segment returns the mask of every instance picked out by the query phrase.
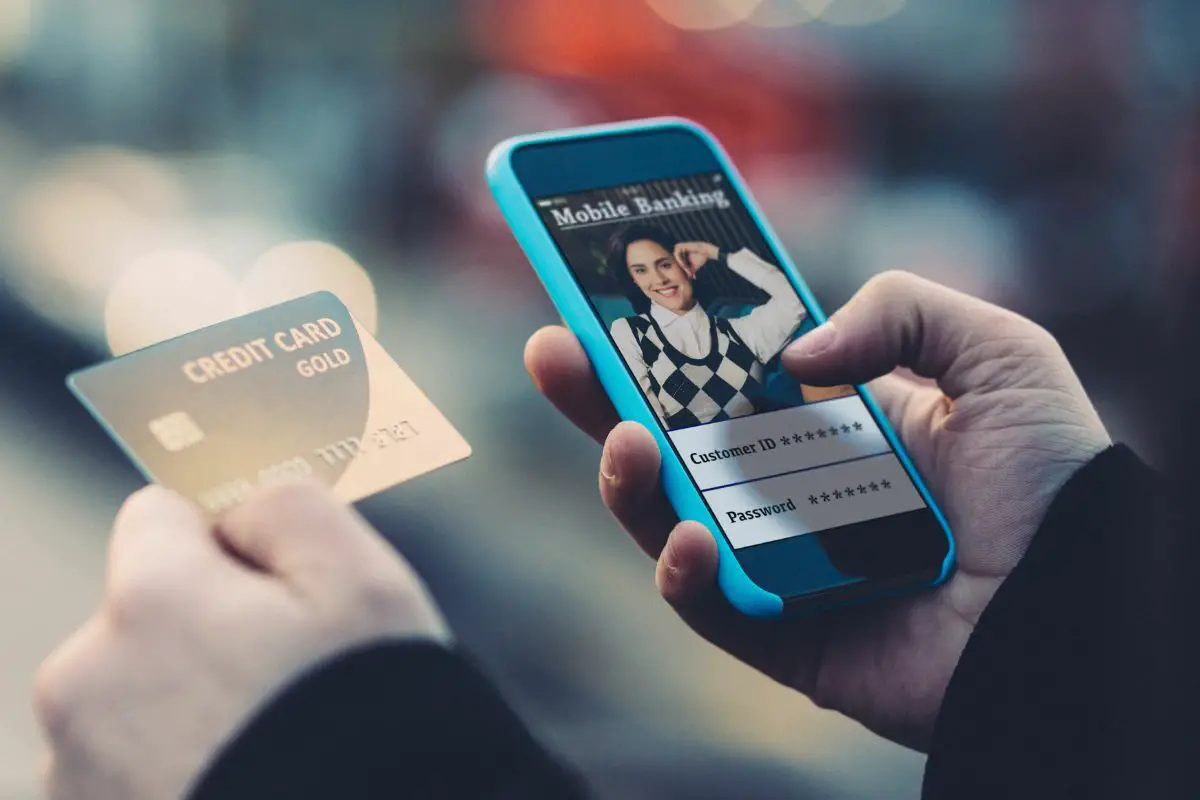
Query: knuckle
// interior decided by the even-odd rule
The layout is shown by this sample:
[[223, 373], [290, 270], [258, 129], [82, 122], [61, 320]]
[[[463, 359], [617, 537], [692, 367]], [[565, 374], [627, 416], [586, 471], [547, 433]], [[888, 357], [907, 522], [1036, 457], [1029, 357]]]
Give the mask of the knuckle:
[[920, 285], [922, 279], [910, 272], [901, 270], [887, 270], [871, 277], [864, 286], [864, 291], [874, 295], [884, 298], [910, 294]]
[[146, 509], [151, 509], [164, 499], [164, 495], [168, 492], [164, 488], [155, 484], [150, 484], [130, 494], [121, 505], [117, 515], [117, 520], [137, 514]]
[[376, 621], [387, 621], [412, 610], [418, 605], [420, 592], [411, 580], [401, 573], [392, 571], [372, 570], [357, 579], [353, 595], [353, 601], [357, 611], [366, 619]]
[[864, 304], [858, 307], [861, 312], [890, 324], [902, 322], [912, 316], [915, 303], [924, 281], [913, 273], [897, 270], [891, 270], [879, 273], [870, 278], [858, 295]]
[[128, 496], [118, 511], [113, 524], [114, 532], [124, 536], [142, 527], [139, 523], [160, 518], [164, 511], [186, 502], [177, 494], [157, 484], [150, 484]]
[[344, 632], [353, 631], [359, 636], [367, 637], [419, 628], [428, 615], [430, 603], [416, 576], [403, 569], [383, 569], [375, 568], [362, 570], [347, 576], [341, 592], [332, 605], [329, 624]]
[[160, 569], [156, 571], [143, 571], [134, 576], [128, 576], [110, 586], [105, 608], [109, 619], [115, 628], [125, 629], [146, 625], [149, 621], [177, 607], [175, 598], [182, 584], [180, 580], [169, 574], [167, 570]]

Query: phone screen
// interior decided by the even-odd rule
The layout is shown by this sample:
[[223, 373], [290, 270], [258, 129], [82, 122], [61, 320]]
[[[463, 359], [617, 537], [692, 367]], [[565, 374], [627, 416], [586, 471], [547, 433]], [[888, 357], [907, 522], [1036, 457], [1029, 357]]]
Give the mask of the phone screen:
[[628, 370], [731, 545], [739, 549], [927, 508], [923, 499], [856, 388], [800, 386], [780, 365], [780, 352], [814, 326], [812, 316], [724, 173], [710, 171], [687, 176], [533, 199], [538, 211]]

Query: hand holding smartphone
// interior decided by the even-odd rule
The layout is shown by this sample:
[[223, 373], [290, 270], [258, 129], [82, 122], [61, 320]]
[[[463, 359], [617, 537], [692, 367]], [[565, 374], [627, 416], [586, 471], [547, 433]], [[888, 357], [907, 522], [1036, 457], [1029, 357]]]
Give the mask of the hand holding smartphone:
[[653, 432], [663, 457], [662, 481], [680, 518], [698, 520], [719, 536], [719, 585], [732, 604], [746, 614], [768, 617], [832, 606], [941, 583], [952, 570], [955, 549], [947, 524], [884, 417], [864, 387], [850, 387], [814, 402], [780, 366], [780, 351], [823, 319], [823, 315], [755, 206], [735, 169], [710, 135], [688, 121], [665, 119], [542, 134], [501, 143], [489, 161], [489, 180], [504, 214], [567, 324], [578, 337], [620, 416], [643, 423]]

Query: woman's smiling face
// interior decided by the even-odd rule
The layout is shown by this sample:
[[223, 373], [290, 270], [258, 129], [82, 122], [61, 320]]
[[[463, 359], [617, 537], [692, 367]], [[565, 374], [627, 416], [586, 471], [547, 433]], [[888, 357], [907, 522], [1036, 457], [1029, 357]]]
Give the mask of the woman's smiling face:
[[690, 310], [695, 304], [691, 279], [673, 255], [657, 242], [641, 239], [630, 243], [626, 250], [626, 265], [635, 283], [651, 301], [677, 314], [683, 314]]

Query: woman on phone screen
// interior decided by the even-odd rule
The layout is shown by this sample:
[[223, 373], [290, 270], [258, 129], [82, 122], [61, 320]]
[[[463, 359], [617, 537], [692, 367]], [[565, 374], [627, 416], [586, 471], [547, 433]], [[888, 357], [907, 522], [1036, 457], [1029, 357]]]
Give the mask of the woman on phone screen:
[[[658, 417], [672, 430], [750, 415], [762, 410], [765, 397], [763, 382], [764, 365], [789, 343], [807, 315], [804, 307], [784, 273], [745, 248], [729, 254], [710, 242], [678, 240], [665, 230], [645, 224], [633, 224], [619, 230], [610, 241], [609, 264], [637, 314], [614, 321], [610, 329], [615, 342]], [[718, 261], [768, 294], [769, 300], [742, 317], [728, 318], [708, 314], [694, 296], [693, 282], [699, 270]]]

